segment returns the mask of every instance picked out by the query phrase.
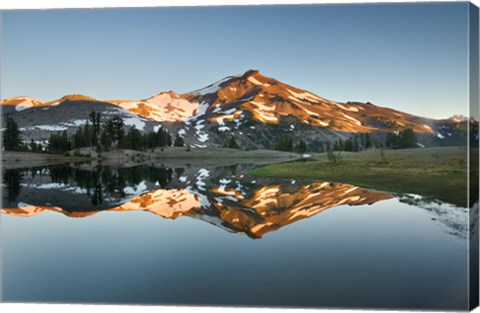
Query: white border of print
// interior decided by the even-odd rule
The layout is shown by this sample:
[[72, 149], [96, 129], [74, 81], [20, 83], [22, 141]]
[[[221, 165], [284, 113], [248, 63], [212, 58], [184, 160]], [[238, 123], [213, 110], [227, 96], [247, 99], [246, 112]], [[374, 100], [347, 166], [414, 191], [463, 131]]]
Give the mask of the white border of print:
[[[9, 9], [39, 9], [62, 8], [93, 8], [116, 7], [143, 7], [176, 6], [221, 5], [258, 5], [291, 4], [334, 3], [367, 3], [390, 2], [429, 2], [424, 0], [405, 0], [401, 1], [397, 0], [326, 0], [322, 1], [314, 0], [298, 0], [294, 1], [290, 0], [41, 0], [1, 0], [0, 5], [0, 10]], [[107, 312], [111, 310], [117, 313], [149, 313], [165, 311], [177, 313], [193, 312], [196, 313], [237, 313], [241, 312], [252, 313], [304, 313], [312, 309], [290, 309], [248, 308], [238, 307], [240, 308], [179, 306], [164, 306], [92, 305], [48, 304], [20, 304], [0, 303], [0, 310], [2, 313], [21, 312], [37, 312], [60, 313], [66, 312], [73, 313], [82, 313], [88, 310], [89, 313], [94, 313]], [[356, 312], [369, 313], [390, 313], [393, 311], [353, 310], [338, 310], [316, 309], [315, 311], [321, 313], [352, 313]], [[480, 7], [480, 0], [472, 0], [473, 3]], [[435, 2], [452, 2], [452, 0], [435, 0]], [[478, 308], [473, 312], [480, 313]]]

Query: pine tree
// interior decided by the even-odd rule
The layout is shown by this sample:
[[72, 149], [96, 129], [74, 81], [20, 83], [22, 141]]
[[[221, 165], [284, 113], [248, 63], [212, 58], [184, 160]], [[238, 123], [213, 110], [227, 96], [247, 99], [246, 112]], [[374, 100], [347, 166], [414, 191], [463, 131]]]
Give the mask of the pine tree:
[[417, 148], [417, 139], [415, 133], [411, 128], [408, 128], [406, 129], [400, 133], [401, 141], [401, 147], [404, 148]]
[[184, 141], [182, 137], [178, 134], [177, 134], [174, 142], [174, 146], [177, 147], [183, 147], [184, 145]]
[[7, 117], [6, 122], [6, 128], [3, 134], [3, 146], [5, 151], [19, 151], [22, 145], [21, 138], [21, 133], [19, 129], [17, 124], [13, 118], [9, 117]]
[[240, 148], [236, 141], [234, 135], [233, 137], [232, 135], [230, 139], [226, 145], [227, 148], [234, 149], [240, 149]]
[[351, 151], [349, 152], [353, 151], [353, 140], [354, 139], [350, 138], [346, 140], [345, 141], [344, 146], [344, 150], [347, 151]]
[[284, 136], [276, 143], [274, 148], [275, 150], [284, 151], [293, 151], [293, 143], [292, 139], [287, 136]]
[[110, 128], [112, 144], [113, 146], [118, 147], [123, 141], [125, 134], [125, 132], [123, 128], [124, 124], [123, 120], [122, 118], [118, 116], [114, 116], [111, 121]]
[[300, 153], [305, 153], [307, 150], [307, 146], [304, 140], [300, 140], [298, 146], [297, 151]]
[[372, 147], [373, 145], [372, 141], [370, 137], [370, 135], [371, 134], [367, 133], [365, 135], [365, 149], [368, 149]]
[[91, 145], [93, 146], [98, 145], [100, 140], [101, 124], [100, 125], [101, 118], [100, 113], [95, 113], [97, 112], [93, 111], [90, 114], [90, 121], [92, 125], [91, 134], [91, 141], [92, 139]]
[[33, 138], [32, 137], [30, 142], [29, 149], [29, 150], [33, 152], [37, 152], [38, 151], [38, 147]]
[[132, 126], [124, 137], [123, 140], [122, 147], [127, 149], [138, 150], [143, 150], [144, 147], [143, 136], [139, 130]]
[[157, 146], [161, 147], [165, 147], [167, 144], [167, 131], [162, 128], [159, 128], [156, 135], [157, 139], [156, 138]]

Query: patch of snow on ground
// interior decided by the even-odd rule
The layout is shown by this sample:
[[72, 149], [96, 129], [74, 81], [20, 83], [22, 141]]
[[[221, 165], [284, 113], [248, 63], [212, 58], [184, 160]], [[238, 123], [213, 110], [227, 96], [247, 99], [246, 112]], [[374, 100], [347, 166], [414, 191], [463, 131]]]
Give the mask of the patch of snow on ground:
[[202, 168], [203, 169], [199, 169], [197, 173], [198, 176], [201, 177], [209, 177], [209, 175], [210, 171], [206, 169]]
[[54, 183], [47, 183], [49, 184], [44, 184], [36, 186], [37, 189], [63, 189], [67, 187], [68, 186], [64, 184]]
[[144, 130], [145, 124], [140, 118], [135, 116], [135, 117], [124, 118], [123, 120], [125, 125], [130, 126], [132, 126], [139, 130]]
[[200, 134], [197, 134], [197, 139], [201, 142], [203, 143], [204, 142], [208, 141], [209, 137], [208, 134], [204, 133]]
[[162, 128], [162, 125], [156, 125], [158, 126], [154, 126], [153, 130], [154, 132], [158, 132], [159, 129]]
[[440, 139], [444, 139], [446, 137], [442, 135], [443, 134], [437, 133], [437, 137]]
[[222, 132], [230, 131], [230, 128], [226, 126], [222, 126], [217, 129]]
[[64, 123], [63, 124], [63, 125], [68, 126], [80, 126], [86, 124], [88, 120], [86, 119], [78, 119], [76, 120], [72, 120], [68, 122]]
[[146, 191], [147, 191], [147, 187], [145, 181], [144, 181], [135, 186], [131, 186], [124, 188], [124, 192], [129, 195], [133, 195], [138, 196], [142, 194]]
[[51, 131], [61, 131], [66, 130], [69, 128], [65, 126], [55, 125], [37, 125], [32, 127], [21, 128], [20, 130], [32, 130], [37, 129]]
[[302, 157], [305, 158], [310, 158], [311, 156], [311, 154], [303, 154]]
[[179, 181], [183, 183], [185, 183], [187, 181], [187, 177], [185, 176], [181, 176], [180, 178], [179, 176]]

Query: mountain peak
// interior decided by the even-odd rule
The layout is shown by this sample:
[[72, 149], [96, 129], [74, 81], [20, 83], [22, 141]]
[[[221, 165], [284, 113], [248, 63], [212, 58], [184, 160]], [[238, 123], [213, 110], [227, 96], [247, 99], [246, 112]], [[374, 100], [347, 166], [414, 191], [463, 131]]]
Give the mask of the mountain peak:
[[54, 101], [55, 102], [59, 101], [58, 102], [60, 103], [68, 101], [97, 101], [96, 99], [91, 97], [79, 94], [70, 94], [64, 96], [58, 100]]
[[250, 76], [255, 76], [260, 75], [260, 74], [259, 70], [251, 69], [247, 70], [242, 76], [242, 78], [246, 78]]

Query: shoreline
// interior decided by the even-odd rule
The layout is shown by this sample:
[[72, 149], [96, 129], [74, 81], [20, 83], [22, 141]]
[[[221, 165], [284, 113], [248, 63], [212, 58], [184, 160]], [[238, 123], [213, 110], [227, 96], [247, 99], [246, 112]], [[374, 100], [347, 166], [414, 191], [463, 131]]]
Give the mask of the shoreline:
[[[185, 147], [169, 147], [171, 148], [156, 149], [150, 152], [122, 149], [113, 149], [107, 152], [97, 153], [94, 148], [83, 148], [78, 150], [84, 156], [69, 156], [61, 154], [36, 153], [32, 152], [2, 151], [2, 169], [15, 169], [46, 166], [70, 163], [88, 162], [95, 163], [99, 165], [117, 167], [130, 167], [145, 164], [158, 165], [176, 167], [202, 165], [214, 165], [223, 166], [248, 163], [267, 164], [282, 162], [302, 158], [301, 154], [296, 153], [271, 150], [253, 150], [247, 151], [223, 148], [199, 148], [187, 150]], [[73, 150], [68, 153], [73, 154]]]

